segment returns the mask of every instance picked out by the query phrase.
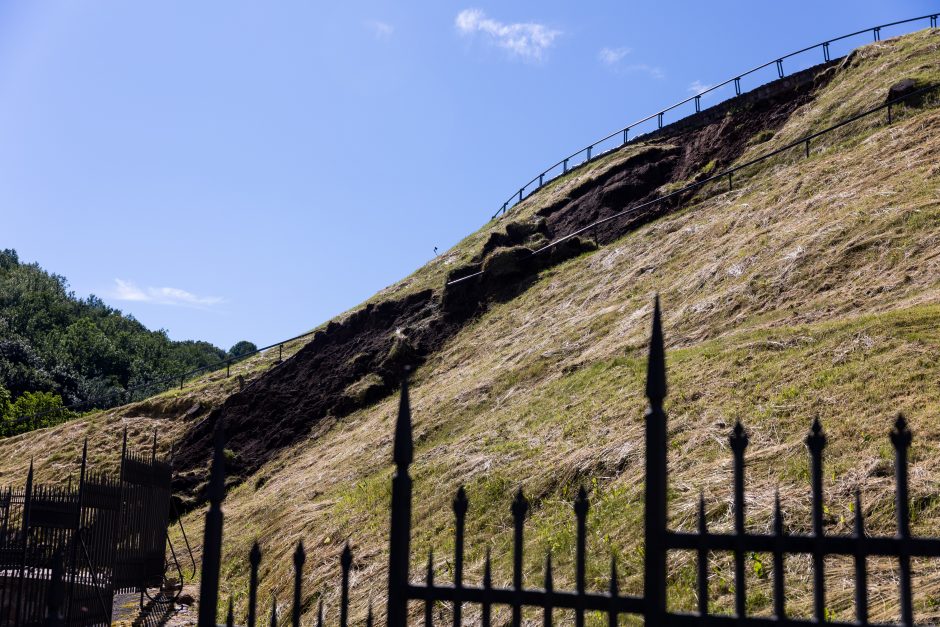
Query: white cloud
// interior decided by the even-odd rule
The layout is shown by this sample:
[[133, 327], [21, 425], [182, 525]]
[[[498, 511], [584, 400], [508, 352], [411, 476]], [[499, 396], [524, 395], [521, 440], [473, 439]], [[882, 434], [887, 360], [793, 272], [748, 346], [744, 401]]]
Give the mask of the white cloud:
[[455, 21], [456, 29], [463, 35], [472, 36], [478, 34], [494, 44], [525, 60], [536, 61], [541, 59], [545, 50], [550, 47], [561, 32], [538, 23], [503, 23], [487, 17], [480, 9], [465, 9], [458, 14]]
[[631, 52], [631, 48], [624, 47], [614, 48], [604, 47], [599, 52], [598, 57], [600, 61], [607, 65], [615, 65], [621, 61], [625, 56]]
[[628, 73], [642, 73], [646, 74], [651, 78], [659, 80], [665, 78], [665, 72], [659, 67], [641, 63], [639, 64], [634, 64], [623, 67], [622, 70]]
[[395, 29], [394, 26], [388, 23], [377, 20], [366, 21], [365, 26], [372, 32], [376, 39], [383, 41], [389, 40], [393, 34]]
[[116, 300], [179, 306], [185, 306], [197, 308], [203, 308], [222, 303], [224, 299], [217, 297], [205, 296], [198, 296], [182, 289], [170, 287], [152, 287], [140, 288], [134, 282], [115, 278], [115, 288], [111, 295]]
[[700, 80], [696, 79], [688, 86], [688, 91], [696, 95], [706, 90], [710, 89], [714, 85], [702, 83]]

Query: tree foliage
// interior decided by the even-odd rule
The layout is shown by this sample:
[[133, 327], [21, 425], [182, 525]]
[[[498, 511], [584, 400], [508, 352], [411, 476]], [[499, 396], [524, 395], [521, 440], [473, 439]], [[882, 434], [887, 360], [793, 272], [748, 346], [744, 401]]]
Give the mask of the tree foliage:
[[23, 417], [30, 408], [44, 411], [60, 420], [64, 414], [54, 411], [56, 401], [59, 407], [83, 402], [109, 394], [117, 397], [127, 388], [180, 374], [196, 368], [211, 366], [228, 356], [225, 351], [204, 341], [170, 341], [165, 330], [151, 331], [131, 316], [110, 307], [94, 295], [81, 299], [70, 291], [65, 277], [47, 272], [36, 264], [21, 263], [15, 250], [0, 250], [0, 386], [5, 391], [0, 396], [0, 410], [5, 421], [12, 415]]
[[230, 357], [237, 358], [243, 357], [251, 354], [257, 351], [257, 347], [253, 342], [243, 340], [238, 342], [229, 349], [228, 353]]

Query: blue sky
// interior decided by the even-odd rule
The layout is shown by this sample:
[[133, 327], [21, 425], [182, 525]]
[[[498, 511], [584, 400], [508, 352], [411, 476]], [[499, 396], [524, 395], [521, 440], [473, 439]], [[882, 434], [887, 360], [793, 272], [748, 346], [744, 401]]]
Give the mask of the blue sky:
[[939, 2], [788, 2], [621, 2], [263, 2], [212, 1], [44, 2], [5, 0], [0, 13], [0, 248], [17, 248], [21, 258], [68, 277], [78, 295], [95, 294], [154, 328], [166, 328], [173, 339], [205, 339], [227, 348], [242, 338], [264, 345], [304, 331], [366, 299], [482, 225], [508, 195], [548, 165], [590, 141], [721, 80], [794, 49], [861, 28], [937, 11]]

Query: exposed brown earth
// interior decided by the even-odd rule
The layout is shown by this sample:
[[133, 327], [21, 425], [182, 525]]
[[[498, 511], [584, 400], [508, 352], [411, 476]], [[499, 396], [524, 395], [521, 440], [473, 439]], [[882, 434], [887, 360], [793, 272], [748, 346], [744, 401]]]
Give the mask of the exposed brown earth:
[[292, 357], [271, 370], [194, 425], [177, 450], [175, 489], [192, 497], [190, 504], [199, 503], [214, 429], [221, 418], [225, 424], [231, 482], [237, 482], [255, 472], [276, 453], [336, 419], [383, 398], [398, 386], [407, 366], [417, 366], [493, 301], [507, 301], [526, 289], [540, 271], [617, 238], [679, 205], [684, 197], [653, 205], [636, 214], [602, 224], [588, 233], [592, 238], [573, 238], [537, 256], [531, 253], [550, 241], [613, 214], [644, 203], [668, 191], [707, 177], [736, 161], [760, 133], [772, 133], [781, 127], [795, 110], [812, 99], [815, 90], [826, 85], [833, 74], [830, 66], [803, 71], [675, 123], [644, 139], [648, 147], [537, 211], [534, 218], [505, 224], [505, 231], [492, 234], [470, 265], [451, 270], [448, 281], [477, 273], [477, 277], [444, 287], [440, 292], [424, 290], [403, 298], [368, 305], [317, 333], [312, 341]]

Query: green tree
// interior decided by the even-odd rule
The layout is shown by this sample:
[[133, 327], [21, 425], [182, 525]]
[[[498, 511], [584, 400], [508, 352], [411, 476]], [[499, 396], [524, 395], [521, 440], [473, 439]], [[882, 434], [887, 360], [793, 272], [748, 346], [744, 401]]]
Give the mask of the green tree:
[[257, 346], [252, 342], [243, 340], [236, 343], [228, 352], [229, 356], [235, 358], [239, 358], [253, 353], [257, 351]]
[[3, 435], [10, 436], [40, 428], [51, 426], [62, 422], [76, 415], [63, 407], [61, 396], [48, 392], [26, 392], [8, 405], [7, 411], [3, 417], [2, 429]]

